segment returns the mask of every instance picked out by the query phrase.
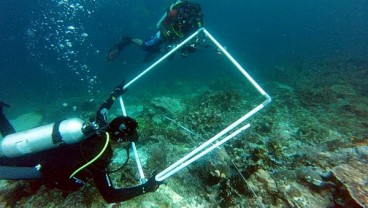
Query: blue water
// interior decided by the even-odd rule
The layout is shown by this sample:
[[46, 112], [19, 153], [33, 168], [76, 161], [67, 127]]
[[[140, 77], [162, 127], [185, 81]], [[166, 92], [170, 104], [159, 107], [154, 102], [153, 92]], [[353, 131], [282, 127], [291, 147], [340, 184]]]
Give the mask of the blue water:
[[[71, 96], [91, 96], [106, 95], [114, 85], [124, 79], [130, 79], [146, 66], [142, 61], [144, 52], [132, 47], [129, 52], [124, 51], [115, 63], [107, 63], [106, 56], [109, 49], [125, 35], [146, 39], [155, 33], [155, 24], [172, 1], [154, 1], [140, 0], [112, 1], [102, 0], [90, 1], [52, 0], [48, 1], [0, 0], [0, 64], [1, 68], [0, 85], [0, 99], [10, 103], [18, 109], [28, 105], [41, 105], [45, 103], [60, 101]], [[224, 0], [220, 1], [200, 0], [205, 16], [205, 26], [242, 64], [246, 65], [259, 80], [266, 81], [262, 76], [273, 70], [274, 65], [297, 61], [341, 57], [348, 57], [365, 60], [368, 47], [368, 2], [364, 0], [328, 0], [324, 1], [316, 0], [301, 1], [283, 0], [276, 1], [272, 0], [262, 1], [253, 0], [245, 1]]]

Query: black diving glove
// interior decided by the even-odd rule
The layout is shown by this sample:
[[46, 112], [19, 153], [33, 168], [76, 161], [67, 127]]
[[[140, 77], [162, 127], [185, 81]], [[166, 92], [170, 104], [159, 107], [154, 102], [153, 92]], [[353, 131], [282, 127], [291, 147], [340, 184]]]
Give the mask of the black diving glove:
[[147, 192], [155, 192], [163, 182], [164, 181], [156, 181], [155, 176], [158, 175], [154, 173], [152, 177], [148, 179], [148, 181], [144, 184], [143, 185], [144, 191]]
[[124, 80], [117, 86], [116, 86], [111, 94], [112, 96], [117, 97], [118, 97], [124, 93], [125, 93], [126, 89], [125, 91], [124, 88], [125, 80]]

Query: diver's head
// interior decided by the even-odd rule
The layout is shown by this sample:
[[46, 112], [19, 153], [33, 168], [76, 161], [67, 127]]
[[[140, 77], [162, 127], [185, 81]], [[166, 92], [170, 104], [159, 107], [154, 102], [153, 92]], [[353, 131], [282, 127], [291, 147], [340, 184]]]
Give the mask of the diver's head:
[[110, 136], [113, 141], [119, 141], [117, 142], [123, 141], [121, 142], [133, 141], [133, 142], [138, 140], [138, 135], [136, 129], [138, 126], [137, 122], [132, 118], [130, 117], [124, 116], [120, 116], [116, 118], [109, 124], [109, 125], [106, 131], [110, 133]]
[[177, 15], [177, 9], [173, 9], [169, 11], [168, 14], [168, 18], [173, 19], [175, 19]]

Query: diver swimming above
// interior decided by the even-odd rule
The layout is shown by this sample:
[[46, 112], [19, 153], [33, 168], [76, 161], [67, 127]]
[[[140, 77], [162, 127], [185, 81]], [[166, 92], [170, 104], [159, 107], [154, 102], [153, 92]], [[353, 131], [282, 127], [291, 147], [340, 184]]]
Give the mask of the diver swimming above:
[[[108, 61], [114, 61], [122, 50], [127, 46], [133, 43], [149, 53], [147, 55], [145, 58], [145, 62], [151, 61], [161, 50], [161, 45], [165, 43], [169, 45], [173, 45], [177, 44], [181, 40], [183, 40], [191, 34], [203, 26], [203, 16], [201, 6], [197, 3], [190, 2], [189, 0], [179, 0], [171, 5], [166, 12], [161, 18], [158, 22], [156, 26], [157, 32], [150, 39], [146, 40], [142, 40], [137, 38], [133, 38], [125, 37], [117, 44], [110, 50], [107, 56]], [[190, 53], [192, 53], [196, 50], [195, 43], [188, 43], [188, 45], [183, 48], [181, 52], [182, 56], [186, 56]]]
[[89, 179], [93, 179], [95, 185], [106, 202], [111, 203], [125, 201], [148, 192], [154, 192], [162, 182], [156, 181], [154, 175], [143, 184], [136, 186], [124, 188], [114, 188], [108, 174], [122, 169], [121, 168], [111, 171], [108, 166], [112, 158], [112, 148], [109, 142], [130, 142], [126, 150], [129, 156], [129, 152], [130, 143], [138, 140], [138, 134], [136, 130], [138, 123], [133, 119], [126, 116], [119, 116], [109, 123], [107, 121], [107, 113], [117, 98], [125, 92], [123, 88], [125, 82], [121, 82], [113, 91], [98, 109], [95, 122], [85, 122], [79, 119], [75, 118], [59, 121], [52, 124], [17, 133], [5, 116], [2, 108], [10, 106], [0, 101], [0, 132], [4, 137], [0, 143], [1, 150], [0, 165], [0, 179], [14, 180], [33, 179], [39, 179], [41, 183], [51, 188], [57, 188], [65, 192], [73, 191], [84, 185]]

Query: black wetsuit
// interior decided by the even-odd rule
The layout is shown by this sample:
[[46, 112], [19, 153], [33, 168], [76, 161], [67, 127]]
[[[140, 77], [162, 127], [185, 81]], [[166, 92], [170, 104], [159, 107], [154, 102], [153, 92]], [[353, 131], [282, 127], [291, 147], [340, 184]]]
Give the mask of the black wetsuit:
[[[41, 168], [40, 170], [43, 182], [47, 185], [58, 188], [64, 191], [70, 191], [81, 187], [88, 178], [93, 178], [95, 185], [107, 203], [109, 203], [125, 201], [137, 196], [157, 189], [159, 184], [153, 177], [145, 184], [138, 186], [126, 188], [114, 188], [107, 173], [104, 171], [109, 163], [112, 155], [112, 150], [110, 144], [99, 159], [78, 173], [72, 179], [68, 179], [73, 172], [96, 156], [102, 149], [106, 142], [105, 133], [93, 135], [79, 143], [65, 146], [25, 156], [14, 158], [0, 158], [0, 166], [33, 167], [39, 164]], [[109, 109], [116, 98], [113, 94], [101, 105], [97, 113], [96, 119], [99, 125], [103, 126], [107, 124], [105, 118], [101, 113], [104, 109]], [[11, 126], [1, 111], [0, 113], [0, 124], [5, 124], [0, 130], [5, 137], [8, 133]], [[6, 125], [8, 123], [10, 127]]]
[[[161, 45], [164, 43], [175, 45], [178, 44], [179, 41], [184, 39], [203, 26], [203, 16], [201, 6], [197, 3], [186, 1], [179, 1], [170, 6], [170, 7], [166, 13], [166, 17], [160, 23], [158, 30], [154, 35], [147, 39], [142, 42], [141, 48], [148, 52], [145, 58], [144, 57], [144, 62], [152, 62], [161, 51]], [[108, 61], [114, 61], [122, 50], [132, 42], [131, 38], [124, 37], [121, 42], [113, 46], [110, 50], [107, 56]], [[170, 15], [171, 11], [175, 11], [175, 15]], [[182, 49], [187, 51], [187, 46]]]
[[[170, 45], [176, 45], [179, 41], [183, 40], [203, 26], [203, 16], [201, 8], [199, 4], [186, 1], [180, 1], [171, 6], [172, 8], [167, 11], [166, 16], [163, 20], [159, 26], [159, 32], [158, 32], [148, 40], [143, 41], [142, 45], [142, 49], [148, 52], [145, 58], [145, 62], [149, 62], [154, 60], [155, 56], [160, 52], [161, 48], [160, 48], [163, 43], [166, 43]], [[182, 56], [185, 53], [192, 52], [187, 45], [182, 48]]]

